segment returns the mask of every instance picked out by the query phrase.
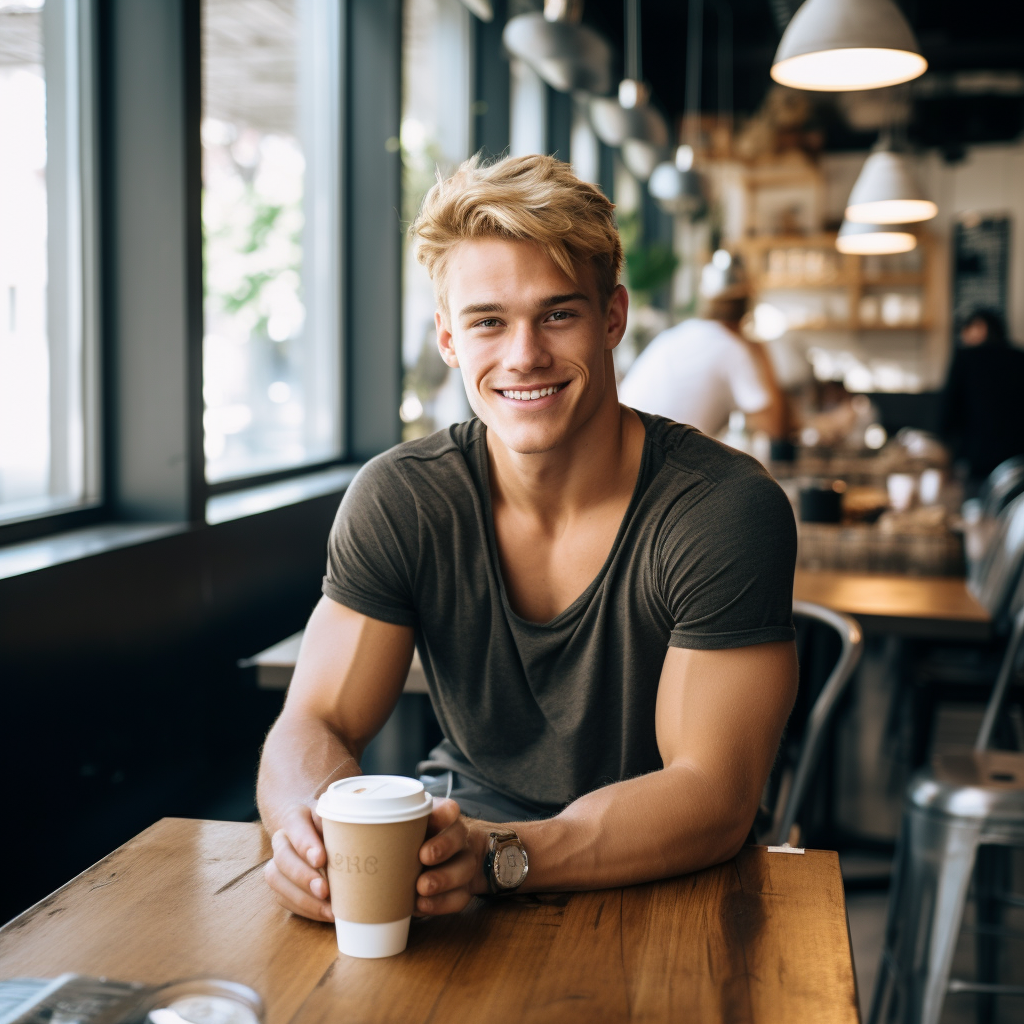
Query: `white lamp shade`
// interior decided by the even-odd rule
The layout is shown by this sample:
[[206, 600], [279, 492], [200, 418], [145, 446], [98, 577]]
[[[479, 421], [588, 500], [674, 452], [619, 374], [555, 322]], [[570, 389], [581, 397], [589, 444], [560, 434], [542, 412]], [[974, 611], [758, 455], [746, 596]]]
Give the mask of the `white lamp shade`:
[[846, 219], [853, 222], [872, 224], [903, 224], [929, 220], [937, 215], [938, 206], [926, 198], [919, 187], [906, 158], [900, 154], [889, 151], [878, 151], [869, 156], [851, 192], [845, 213]]
[[668, 127], [663, 117], [650, 106], [641, 106], [627, 109], [622, 107], [616, 98], [596, 97], [590, 101], [590, 119], [596, 133], [605, 144], [614, 147], [620, 147], [626, 139], [639, 139], [661, 149], [668, 147], [669, 137]]
[[788, 25], [778, 48], [771, 70], [771, 77], [782, 85], [812, 91], [852, 91], [895, 85], [918, 77], [927, 69], [927, 62], [921, 55], [911, 28], [892, 0], [805, 0]]
[[588, 27], [580, 24], [548, 21], [539, 11], [516, 16], [508, 21], [503, 31], [503, 43], [510, 52], [526, 62], [550, 85], [557, 90], [567, 92], [578, 90], [596, 94], [606, 94], [611, 87], [612, 48], [603, 37]]
[[913, 250], [917, 244], [917, 238], [902, 225], [884, 225], [857, 223], [844, 220], [837, 237], [836, 246], [839, 252], [846, 254], [867, 255], [882, 255], [903, 253]]
[[475, 15], [481, 20], [485, 22], [489, 22], [493, 21], [494, 13], [491, 0], [463, 0], [463, 4]]
[[622, 142], [621, 155], [624, 163], [629, 171], [640, 181], [648, 181], [652, 173], [664, 157], [664, 151], [645, 140], [627, 138]]
[[681, 171], [675, 162], [664, 162], [655, 167], [648, 182], [648, 190], [666, 212], [673, 214], [695, 214], [704, 207], [706, 200], [703, 180], [699, 172], [691, 169]]

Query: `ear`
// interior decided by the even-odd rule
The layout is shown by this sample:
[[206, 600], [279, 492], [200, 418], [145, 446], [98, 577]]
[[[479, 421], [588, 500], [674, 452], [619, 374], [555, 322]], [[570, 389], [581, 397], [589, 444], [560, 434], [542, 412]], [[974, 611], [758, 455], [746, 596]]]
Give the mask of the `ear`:
[[628, 307], [629, 298], [626, 288], [621, 284], [616, 286], [609, 301], [606, 316], [606, 350], [612, 350], [620, 343], [624, 335], [627, 323]]
[[458, 368], [459, 364], [450, 327], [445, 321], [439, 309], [435, 313], [435, 325], [438, 347], [441, 357], [450, 368]]

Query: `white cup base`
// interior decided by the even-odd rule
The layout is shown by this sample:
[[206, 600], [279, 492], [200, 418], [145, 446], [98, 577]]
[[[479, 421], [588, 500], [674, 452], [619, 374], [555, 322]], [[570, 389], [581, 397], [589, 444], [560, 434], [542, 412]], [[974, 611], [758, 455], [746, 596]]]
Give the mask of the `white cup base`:
[[407, 917], [398, 921], [376, 924], [349, 922], [338, 919], [335, 922], [339, 950], [349, 956], [360, 958], [379, 958], [391, 956], [401, 952], [406, 948], [411, 918]]

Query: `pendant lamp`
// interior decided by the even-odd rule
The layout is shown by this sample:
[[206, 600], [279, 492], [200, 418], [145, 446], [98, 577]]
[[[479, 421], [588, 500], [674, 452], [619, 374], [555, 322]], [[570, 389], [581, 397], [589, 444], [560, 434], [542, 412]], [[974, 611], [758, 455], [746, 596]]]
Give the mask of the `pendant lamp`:
[[656, 167], [660, 164], [665, 154], [665, 149], [643, 140], [628, 138], [623, 141], [620, 152], [623, 162], [629, 171], [640, 181], [648, 181]]
[[579, 3], [571, 4], [561, 0], [547, 0], [544, 13], [534, 12], [515, 16], [507, 22], [502, 35], [504, 45], [511, 53], [532, 67], [543, 80], [557, 90], [563, 92], [582, 91], [595, 94], [606, 94], [611, 86], [612, 50], [606, 40], [592, 29], [579, 23], [583, 5]]
[[[693, 168], [695, 153], [693, 144], [683, 144], [677, 148], [674, 162], [667, 161], [654, 168], [648, 183], [648, 190], [664, 211], [674, 215], [698, 216], [706, 207], [705, 185], [701, 174]], [[689, 0], [687, 39], [687, 65], [686, 70], [684, 132], [688, 129], [692, 137], [690, 141], [696, 145], [699, 132], [703, 13], [703, 0]]]
[[493, 21], [494, 13], [491, 0], [463, 0], [464, 6], [468, 8], [476, 17], [485, 22], [489, 22]]
[[911, 251], [917, 246], [917, 238], [903, 225], [888, 224], [884, 225], [859, 223], [843, 220], [835, 245], [838, 251], [845, 254], [868, 255], [882, 255], [903, 253]]
[[639, 0], [626, 0], [626, 75], [619, 85], [618, 98], [597, 96], [591, 99], [589, 109], [591, 122], [595, 132], [606, 145], [615, 148], [623, 147], [627, 140], [635, 140], [646, 145], [631, 148], [632, 152], [627, 163], [632, 173], [645, 180], [650, 173], [648, 166], [653, 151], [658, 158], [669, 143], [669, 129], [662, 115], [648, 104], [648, 90], [642, 79], [641, 73]]
[[659, 148], [665, 148], [669, 142], [669, 132], [667, 124], [661, 114], [650, 106], [624, 108], [617, 99], [609, 97], [596, 97], [591, 100], [589, 108], [591, 122], [596, 133], [605, 144], [614, 148], [621, 147], [627, 139], [639, 139]]
[[788, 25], [780, 43], [771, 70], [771, 77], [780, 84], [799, 89], [818, 91], [847, 91], [871, 89], [894, 85], [917, 78], [927, 69], [927, 62], [921, 54], [913, 32], [903, 15], [892, 0], [805, 0]]
[[901, 224], [925, 221], [935, 217], [938, 211], [937, 205], [925, 197], [917, 183], [905, 155], [888, 150], [872, 152], [868, 158], [851, 192], [845, 213], [846, 219], [852, 222], [874, 224]]

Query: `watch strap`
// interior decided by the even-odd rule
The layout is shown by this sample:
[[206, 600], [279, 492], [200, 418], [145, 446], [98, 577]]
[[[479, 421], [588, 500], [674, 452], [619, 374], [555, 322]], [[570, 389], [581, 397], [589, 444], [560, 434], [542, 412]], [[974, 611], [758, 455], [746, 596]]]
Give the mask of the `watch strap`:
[[495, 859], [502, 845], [509, 842], [515, 842], [525, 854], [525, 849], [517, 832], [511, 829], [495, 830], [489, 833], [488, 846], [484, 861], [484, 872], [489, 891], [493, 895], [509, 894], [515, 892], [525, 879], [525, 875], [515, 887], [503, 887], [498, 885], [495, 870]]

